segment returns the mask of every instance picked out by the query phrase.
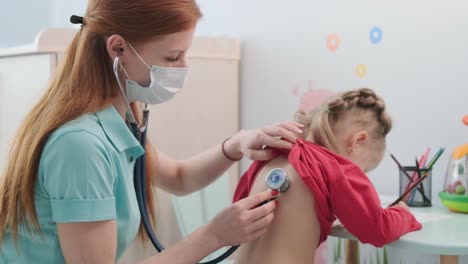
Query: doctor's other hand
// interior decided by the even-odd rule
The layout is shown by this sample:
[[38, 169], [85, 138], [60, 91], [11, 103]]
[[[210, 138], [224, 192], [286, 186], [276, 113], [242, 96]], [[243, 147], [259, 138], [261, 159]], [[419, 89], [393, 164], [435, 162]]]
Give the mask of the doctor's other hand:
[[286, 121], [275, 125], [253, 130], [243, 130], [239, 132], [231, 138], [225, 143], [225, 150], [228, 155], [234, 159], [239, 159], [244, 156], [252, 160], [270, 160], [279, 154], [278, 149], [290, 150], [298, 137], [302, 137], [304, 125], [291, 121]]
[[262, 202], [266, 201], [274, 197], [270, 191], [266, 191], [251, 196], [241, 200], [229, 206], [222, 211], [209, 223], [207, 225], [209, 232], [217, 242], [220, 247], [239, 245], [257, 239], [266, 232], [267, 228], [274, 218], [274, 210], [276, 205], [274, 200], [259, 206]]

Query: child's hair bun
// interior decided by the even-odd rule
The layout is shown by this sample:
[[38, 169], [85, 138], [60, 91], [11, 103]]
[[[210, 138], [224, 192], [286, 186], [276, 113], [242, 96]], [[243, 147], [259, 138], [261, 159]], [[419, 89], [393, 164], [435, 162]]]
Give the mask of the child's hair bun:
[[359, 98], [358, 105], [364, 108], [374, 108], [379, 112], [383, 112], [385, 109], [385, 105], [384, 101], [377, 97], [377, 95], [371, 89], [365, 88], [363, 88], [359, 90]]
[[331, 111], [336, 111], [347, 107], [349, 103], [341, 98], [337, 98], [332, 101], [328, 103], [328, 110]]

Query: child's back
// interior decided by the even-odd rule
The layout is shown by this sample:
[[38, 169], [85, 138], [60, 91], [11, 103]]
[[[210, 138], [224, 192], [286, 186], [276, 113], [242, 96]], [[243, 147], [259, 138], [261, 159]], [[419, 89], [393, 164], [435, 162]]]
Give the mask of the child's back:
[[261, 169], [254, 182], [251, 189], [250, 194], [258, 193], [267, 190], [265, 183], [265, 177], [268, 172], [275, 168], [281, 168], [285, 170], [290, 180], [290, 186], [287, 192], [281, 193], [281, 204], [275, 211], [275, 218], [264, 235], [256, 241], [243, 245], [238, 250], [236, 263], [241, 264], [262, 264], [305, 263], [314, 264], [315, 249], [319, 241], [320, 227], [315, 210], [313, 195], [293, 167], [288, 162], [286, 156], [281, 156], [269, 162]]

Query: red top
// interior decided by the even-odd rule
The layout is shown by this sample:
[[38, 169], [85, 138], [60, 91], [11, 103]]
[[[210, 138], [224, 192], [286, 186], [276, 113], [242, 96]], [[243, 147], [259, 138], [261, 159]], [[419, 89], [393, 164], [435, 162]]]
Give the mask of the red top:
[[[319, 245], [330, 235], [332, 223], [338, 218], [347, 230], [358, 238], [362, 243], [369, 243], [377, 247], [381, 247], [397, 239], [401, 236], [409, 232], [421, 229], [421, 225], [408, 210], [398, 207], [382, 208], [377, 192], [368, 178], [360, 168], [350, 161], [318, 145], [299, 139], [289, 154], [288, 161], [295, 169], [314, 196], [317, 215], [321, 228]], [[248, 196], [257, 175], [265, 164], [256, 160], [240, 180], [233, 198], [234, 202]]]

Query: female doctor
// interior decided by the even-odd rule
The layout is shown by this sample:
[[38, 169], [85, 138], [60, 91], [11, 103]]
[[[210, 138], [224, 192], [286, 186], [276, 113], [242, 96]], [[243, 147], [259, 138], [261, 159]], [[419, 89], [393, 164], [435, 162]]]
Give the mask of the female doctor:
[[[143, 148], [125, 124], [134, 119], [141, 123], [141, 110], [135, 102], [158, 104], [169, 100], [182, 85], [186, 72], [186, 53], [191, 44], [197, 22], [202, 15], [194, 0], [141, 0], [137, 1], [117, 0], [89, 0], [86, 16], [72, 18], [72, 22], [82, 24], [81, 29], [72, 41], [63, 64], [53, 78], [48, 89], [24, 121], [12, 146], [7, 167], [3, 175], [0, 193], [0, 263], [115, 263], [136, 236], [145, 241], [147, 237], [141, 227], [133, 180], [135, 160], [144, 154]], [[154, 185], [178, 195], [187, 194], [205, 187], [221, 175], [236, 161], [245, 156], [254, 160], [269, 160], [276, 154], [271, 148], [290, 149], [302, 127], [294, 122], [285, 122], [278, 125], [250, 131], [241, 131], [221, 144], [186, 160], [174, 160], [148, 145], [146, 153], [148, 197], [153, 197]], [[141, 263], [195, 263], [219, 248], [251, 241], [262, 235], [273, 218], [274, 201], [255, 207], [260, 203], [273, 197], [266, 192], [242, 200], [226, 208], [211, 221], [181, 241], [161, 253], [146, 259]], [[154, 223], [152, 199], [148, 199], [148, 205]]]

